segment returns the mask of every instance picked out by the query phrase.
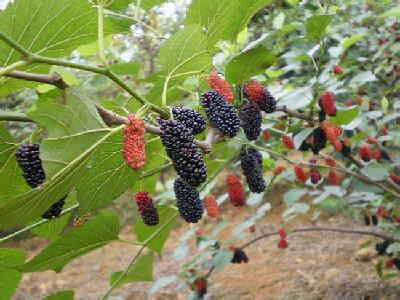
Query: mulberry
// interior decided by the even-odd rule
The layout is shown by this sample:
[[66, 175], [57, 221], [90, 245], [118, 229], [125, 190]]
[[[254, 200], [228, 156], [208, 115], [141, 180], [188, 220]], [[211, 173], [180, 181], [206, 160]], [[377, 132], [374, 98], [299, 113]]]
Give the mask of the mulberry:
[[371, 222], [371, 220], [369, 216], [368, 215], [364, 215], [364, 222], [366, 226], [370, 226]]
[[202, 94], [201, 99], [201, 104], [204, 109], [206, 113], [207, 117], [214, 126], [223, 134], [230, 137], [234, 137], [239, 130], [240, 126], [240, 120], [233, 106], [226, 102], [222, 96], [218, 93], [214, 91], [209, 91]]
[[384, 242], [378, 243], [377, 243], [375, 247], [378, 254], [379, 255], [383, 255], [387, 252], [386, 251], [390, 245], [391, 243], [387, 240], [382, 241]]
[[249, 259], [245, 252], [241, 249], [239, 248], [235, 248], [233, 257], [231, 261], [231, 263], [235, 264], [248, 263], [249, 261]]
[[344, 71], [342, 67], [340, 65], [336, 64], [335, 64], [333, 68], [333, 73], [336, 75], [340, 75], [344, 73]]
[[400, 176], [397, 175], [393, 173], [392, 174], [391, 173], [389, 177], [396, 185], [400, 186]]
[[352, 101], [349, 99], [348, 99], [344, 101], [344, 105], [347, 107], [350, 107], [352, 105]]
[[65, 197], [60, 200], [54, 203], [42, 216], [43, 219], [49, 219], [58, 218], [61, 214], [64, 204], [65, 206], [65, 201], [66, 197]]
[[341, 142], [343, 147], [341, 152], [343, 156], [347, 157], [351, 157], [352, 153], [351, 148], [351, 143], [350, 139], [346, 138], [343, 138]]
[[378, 142], [377, 138], [374, 138], [370, 136], [368, 136], [366, 141], [367, 141], [368, 144], [370, 144], [374, 145], [378, 143]]
[[328, 166], [335, 167], [336, 165], [336, 160], [335, 162], [334, 158], [330, 157], [327, 157], [325, 160], [325, 161]]
[[326, 113], [322, 110], [321, 109], [318, 113], [318, 118], [320, 123], [324, 122], [326, 119]]
[[287, 135], [283, 135], [281, 138], [282, 142], [287, 149], [293, 149], [295, 148], [293, 139], [291, 139], [293, 138]]
[[206, 166], [197, 146], [194, 141], [194, 137], [192, 131], [181, 123], [175, 120], [160, 120], [161, 140], [165, 148], [168, 155], [171, 159], [178, 174], [189, 184], [193, 186], [197, 186], [206, 181], [207, 175]]
[[196, 291], [197, 295], [200, 299], [204, 298], [204, 297], [207, 293], [207, 281], [206, 277], [201, 277], [195, 279], [192, 286], [193, 290]]
[[327, 115], [332, 116], [336, 115], [337, 110], [336, 109], [334, 96], [332, 92], [326, 91], [320, 96], [319, 101], [319, 105], [322, 109]]
[[210, 88], [217, 92], [224, 97], [224, 99], [230, 103], [234, 102], [234, 96], [228, 83], [222, 78], [218, 75], [216, 71], [212, 71], [209, 75], [207, 79], [207, 82]]
[[359, 149], [359, 154], [362, 160], [366, 162], [369, 162], [371, 160], [372, 156], [372, 149], [367, 145], [361, 145]]
[[254, 193], [260, 193], [264, 192], [266, 188], [266, 184], [263, 177], [262, 166], [262, 155], [257, 150], [253, 148], [249, 148], [240, 152], [239, 157], [241, 161], [241, 166], [247, 182], [249, 186], [250, 191]]
[[378, 219], [377, 215], [372, 215], [371, 218], [372, 224], [375, 226], [379, 225], [378, 224]]
[[241, 124], [244, 130], [246, 136], [249, 141], [257, 140], [261, 133], [262, 117], [260, 110], [256, 104], [252, 103], [248, 103], [243, 106], [240, 114]]
[[289, 248], [288, 247], [288, 243], [286, 239], [282, 238], [278, 243], [278, 248], [283, 249]]
[[273, 171], [274, 176], [277, 176], [281, 174], [284, 169], [285, 171], [285, 167], [281, 166], [276, 166]]
[[258, 105], [260, 109], [266, 113], [271, 113], [275, 111], [277, 103], [276, 99], [273, 96], [266, 88], [263, 88], [259, 82], [252, 80], [246, 85], [244, 93], [246, 98], [247, 98]]
[[268, 130], [264, 130], [262, 133], [263, 138], [266, 142], [270, 137], [270, 132]]
[[177, 205], [180, 216], [188, 223], [197, 223], [202, 218], [203, 212], [203, 208], [199, 193], [197, 189], [189, 185], [183, 180], [181, 178], [177, 178], [174, 183], [174, 190], [177, 201]]
[[196, 135], [202, 133], [206, 127], [206, 122], [202, 115], [198, 112], [194, 110], [188, 108], [172, 107], [172, 112], [174, 119], [178, 121], [187, 127], [192, 129], [194, 135]]
[[311, 146], [312, 153], [316, 155], [319, 154], [320, 150], [324, 149], [326, 146], [327, 139], [324, 131], [321, 127], [317, 127], [319, 128], [314, 129], [312, 133]]
[[394, 260], [393, 258], [393, 263], [396, 267], [396, 268], [400, 270], [400, 259], [396, 258]]
[[145, 138], [145, 127], [143, 121], [134, 117], [131, 113], [128, 117], [128, 120], [124, 129], [124, 140], [123, 155], [129, 166], [135, 171], [140, 169], [144, 166], [146, 161]]
[[317, 169], [313, 169], [312, 171], [311, 169], [310, 176], [311, 181], [313, 184], [317, 184], [320, 181], [322, 177], [318, 170]]
[[139, 192], [135, 194], [135, 201], [138, 207], [138, 211], [142, 218], [144, 224], [145, 224], [149, 226], [154, 226], [158, 224], [159, 223], [159, 219], [158, 212], [149, 193], [145, 192]]
[[379, 161], [381, 158], [381, 151], [377, 150], [371, 152], [372, 156], [372, 158], [376, 160], [377, 161]]
[[233, 206], [238, 207], [240, 207], [244, 205], [245, 199], [245, 195], [244, 190], [241, 183], [236, 175], [227, 175], [226, 177], [226, 181], [227, 191], [229, 199]]
[[23, 176], [26, 180], [27, 184], [33, 188], [40, 186], [44, 182], [45, 178], [45, 173], [43, 169], [41, 160], [39, 156], [40, 152], [40, 144], [21, 144], [16, 152], [17, 161], [23, 172]]
[[297, 180], [301, 181], [302, 182], [306, 182], [306, 181], [308, 177], [307, 173], [305, 171], [300, 165], [296, 165], [294, 168], [294, 170]]
[[218, 215], [218, 205], [216, 201], [216, 199], [214, 195], [208, 195], [203, 199], [204, 206], [206, 209], [207, 215], [212, 218], [216, 218]]
[[340, 184], [340, 180], [337, 174], [334, 170], [331, 170], [329, 173], [329, 183], [332, 185], [338, 185]]
[[280, 228], [278, 231], [278, 233], [281, 239], [285, 239], [286, 237], [286, 232], [284, 228]]

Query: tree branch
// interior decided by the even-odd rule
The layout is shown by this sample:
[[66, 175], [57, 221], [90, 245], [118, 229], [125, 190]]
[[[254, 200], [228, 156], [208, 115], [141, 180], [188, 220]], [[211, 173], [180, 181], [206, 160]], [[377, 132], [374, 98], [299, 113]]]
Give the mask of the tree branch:
[[303, 113], [298, 112], [294, 110], [287, 108], [287, 106], [279, 106], [276, 108], [276, 112], [277, 111], [283, 112], [289, 116], [304, 120], [306, 121], [313, 122], [315, 121], [313, 117], [310, 115]]
[[63, 80], [61, 76], [60, 75], [56, 73], [44, 74], [38, 74], [30, 73], [22, 71], [12, 71], [4, 76], [17, 79], [22, 79], [24, 80], [43, 83], [53, 85], [59, 88], [60, 89], [65, 90], [68, 86]]

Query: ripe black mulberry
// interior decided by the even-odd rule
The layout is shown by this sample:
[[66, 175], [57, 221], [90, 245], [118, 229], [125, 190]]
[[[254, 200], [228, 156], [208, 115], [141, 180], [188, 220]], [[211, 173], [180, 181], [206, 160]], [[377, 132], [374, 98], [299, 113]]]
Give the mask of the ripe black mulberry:
[[253, 141], [253, 140], [257, 140], [261, 133], [262, 117], [259, 107], [256, 104], [252, 103], [248, 103], [243, 106], [240, 114], [241, 124], [244, 130], [246, 136], [248, 140]]
[[192, 129], [194, 135], [196, 135], [202, 133], [206, 127], [206, 122], [202, 115], [198, 112], [194, 110], [187, 108], [176, 107], [172, 107], [172, 110], [173, 118], [183, 124], [187, 127]]
[[250, 191], [254, 193], [261, 193], [265, 191], [266, 185], [265, 181], [263, 177], [262, 166], [262, 156], [260, 152], [253, 148], [249, 148], [240, 152], [239, 157], [241, 161], [241, 166], [247, 182], [249, 186]]
[[17, 151], [16, 150], [16, 155], [17, 161], [23, 172], [23, 176], [26, 180], [27, 184], [33, 188], [40, 186], [44, 182], [45, 178], [45, 173], [43, 169], [41, 160], [39, 156], [40, 154], [40, 144], [21, 144]]
[[199, 193], [197, 189], [187, 184], [181, 178], [177, 178], [174, 183], [174, 190], [177, 202], [177, 205], [180, 216], [188, 223], [197, 223], [202, 218], [203, 212], [203, 208]]
[[65, 197], [60, 200], [54, 203], [46, 212], [42, 214], [42, 218], [45, 219], [49, 219], [58, 218], [61, 214], [64, 204], [65, 206], [65, 201], [66, 197]]

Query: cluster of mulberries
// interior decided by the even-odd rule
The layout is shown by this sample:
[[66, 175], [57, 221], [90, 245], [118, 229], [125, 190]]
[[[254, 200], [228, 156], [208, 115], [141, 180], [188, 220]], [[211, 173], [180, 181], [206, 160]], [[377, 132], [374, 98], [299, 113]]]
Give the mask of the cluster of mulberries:
[[65, 201], [66, 197], [65, 197], [60, 200], [54, 203], [46, 212], [42, 214], [42, 218], [45, 219], [49, 219], [58, 218], [61, 214], [63, 208], [65, 204]]
[[218, 93], [214, 91], [209, 91], [202, 94], [200, 100], [201, 104], [204, 109], [209, 120], [221, 133], [229, 137], [234, 137], [239, 130], [240, 126], [240, 121], [239, 117], [236, 112], [234, 107], [224, 100], [223, 96]]
[[145, 126], [143, 120], [135, 118], [133, 114], [129, 114], [127, 120], [126, 125], [124, 129], [124, 137], [123, 156], [126, 161], [130, 167], [134, 170], [138, 170], [142, 168], [145, 164], [146, 160], [145, 137]]
[[254, 80], [251, 80], [246, 86], [244, 92], [245, 97], [249, 99], [258, 105], [260, 109], [266, 113], [270, 113], [274, 112], [276, 108], [277, 102], [273, 95], [265, 88], [262, 87], [260, 83]]
[[256, 104], [252, 103], [248, 103], [243, 106], [241, 111], [240, 113], [241, 125], [243, 128], [246, 136], [248, 140], [253, 141], [253, 140], [257, 140], [260, 135], [262, 128], [261, 130], [262, 120], [262, 116], [259, 108]]
[[174, 120], [160, 120], [161, 140], [169, 157], [170, 157], [179, 176], [189, 184], [197, 187], [206, 180], [207, 176], [206, 166], [197, 146], [194, 141], [193, 131], [178, 121]]
[[332, 116], [336, 115], [337, 110], [336, 108], [334, 96], [332, 92], [326, 91], [320, 95], [318, 103], [321, 108], [323, 111], [325, 113], [330, 116]]
[[216, 199], [214, 195], [208, 195], [204, 198], [203, 203], [205, 208], [208, 216], [212, 218], [216, 218], [218, 215], [218, 205], [216, 201]]
[[138, 211], [142, 218], [144, 224], [148, 225], [149, 226], [154, 226], [158, 224], [159, 220], [158, 212], [149, 193], [145, 192], [137, 192], [135, 195], [135, 201], [138, 207]]
[[314, 129], [311, 135], [311, 143], [310, 147], [313, 153], [313, 154], [317, 155], [322, 150], [326, 147], [327, 139], [324, 131], [321, 127], [317, 127], [319, 128]]
[[189, 185], [183, 180], [181, 178], [177, 178], [174, 183], [174, 190], [177, 201], [177, 205], [180, 216], [188, 223], [197, 223], [202, 218], [203, 212], [203, 208], [199, 193], [196, 188]]
[[202, 115], [198, 112], [194, 110], [187, 108], [176, 107], [172, 107], [172, 110], [173, 118], [192, 130], [194, 135], [196, 135], [202, 133], [206, 127], [206, 122]]
[[225, 100], [231, 103], [234, 101], [234, 96], [229, 85], [224, 79], [220, 77], [216, 71], [212, 71], [209, 75], [207, 79], [207, 82], [210, 88], [217, 92], [222, 96], [223, 96]]
[[245, 252], [242, 249], [238, 248], [234, 248], [233, 250], [234, 252], [233, 257], [231, 261], [231, 263], [235, 264], [248, 263], [249, 261], [249, 259]]
[[286, 232], [284, 228], [280, 228], [278, 231], [278, 233], [280, 237], [280, 239], [278, 243], [278, 248], [283, 249], [289, 248], [288, 247], [288, 243], [286, 237]]
[[262, 166], [262, 160], [263, 162], [262, 156], [260, 152], [253, 148], [248, 148], [240, 152], [239, 157], [241, 161], [241, 166], [247, 182], [249, 186], [250, 191], [254, 193], [261, 193], [265, 191], [266, 185], [265, 181], [263, 177]]
[[238, 177], [238, 176], [231, 174], [233, 175], [227, 175], [226, 178], [226, 183], [228, 196], [231, 203], [236, 207], [240, 207], [244, 205], [245, 199], [245, 195], [243, 187]]
[[39, 158], [40, 152], [40, 144], [21, 144], [16, 152], [17, 161], [23, 172], [23, 176], [30, 187], [35, 188], [39, 186], [44, 182], [45, 178], [45, 173], [43, 169], [40, 157]]
[[343, 145], [339, 138], [341, 134], [341, 130], [339, 127], [335, 126], [328, 121], [324, 121], [321, 126], [321, 127], [325, 134], [326, 139], [334, 146], [335, 151], [340, 152], [343, 150]]

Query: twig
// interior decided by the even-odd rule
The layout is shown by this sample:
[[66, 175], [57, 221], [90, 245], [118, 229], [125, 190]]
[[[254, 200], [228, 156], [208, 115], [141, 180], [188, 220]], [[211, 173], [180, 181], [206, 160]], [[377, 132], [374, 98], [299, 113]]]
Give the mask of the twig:
[[278, 106], [275, 111], [279, 111], [283, 112], [289, 116], [304, 120], [306, 121], [313, 122], [315, 121], [313, 117], [311, 115], [303, 113], [298, 112], [290, 109], [285, 105], [286, 106]]
[[4, 76], [19, 79], [23, 79], [28, 81], [39, 82], [48, 84], [53, 85], [63, 90], [67, 88], [68, 86], [63, 80], [61, 76], [60, 75], [56, 73], [44, 74], [38, 74], [30, 73], [22, 71], [12, 71]]

